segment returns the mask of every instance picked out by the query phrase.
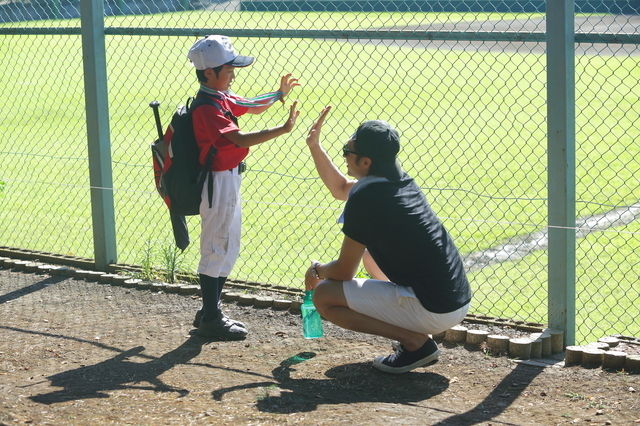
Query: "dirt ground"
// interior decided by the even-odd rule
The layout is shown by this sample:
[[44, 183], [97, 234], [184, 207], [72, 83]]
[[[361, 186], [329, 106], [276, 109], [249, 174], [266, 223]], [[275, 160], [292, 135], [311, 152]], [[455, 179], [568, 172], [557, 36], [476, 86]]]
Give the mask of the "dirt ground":
[[579, 367], [533, 366], [440, 341], [442, 353], [438, 363], [400, 376], [376, 371], [371, 365], [372, 357], [391, 353], [389, 340], [345, 331], [325, 322], [325, 337], [306, 341], [302, 336], [299, 316], [290, 312], [225, 304], [227, 314], [246, 323], [251, 334], [242, 342], [216, 342], [191, 335], [193, 315], [201, 305], [197, 297], [125, 288], [70, 278], [0, 270], [0, 425], [189, 425], [193, 424], [266, 425], [386, 425], [627, 425], [640, 424], [640, 375]]

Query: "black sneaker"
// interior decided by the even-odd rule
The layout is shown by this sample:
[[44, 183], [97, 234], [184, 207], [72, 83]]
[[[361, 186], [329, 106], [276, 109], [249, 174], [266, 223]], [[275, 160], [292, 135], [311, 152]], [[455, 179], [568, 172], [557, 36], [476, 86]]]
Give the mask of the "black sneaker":
[[[236, 320], [233, 320], [228, 317], [221, 311], [220, 310], [221, 317], [218, 318], [221, 319], [225, 322], [230, 322], [235, 325], [242, 328], [246, 328], [244, 323], [241, 322]], [[196, 314], [193, 323], [192, 323], [195, 328], [199, 327], [200, 323], [201, 318], [202, 320], [203, 314], [203, 310], [201, 309], [196, 312]]]
[[208, 322], [201, 320], [196, 333], [198, 336], [205, 337], [216, 338], [224, 340], [241, 340], [245, 338], [248, 333], [246, 329], [224, 321], [220, 319], [215, 319], [215, 320]]
[[410, 371], [416, 368], [430, 364], [438, 360], [440, 352], [434, 339], [428, 339], [422, 347], [415, 351], [408, 351], [403, 345], [399, 345], [395, 353], [385, 357], [379, 356], [374, 359], [373, 366], [380, 370], [391, 373], [402, 373]]

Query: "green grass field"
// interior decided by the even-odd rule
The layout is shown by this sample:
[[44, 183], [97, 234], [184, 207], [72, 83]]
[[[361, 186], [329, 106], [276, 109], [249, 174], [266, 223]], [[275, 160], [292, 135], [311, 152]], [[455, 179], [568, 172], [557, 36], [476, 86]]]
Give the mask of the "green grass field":
[[[276, 89], [279, 75], [292, 71], [303, 84], [287, 99], [300, 101], [301, 116], [293, 133], [253, 149], [243, 184], [244, 212], [243, 251], [232, 278], [300, 287], [302, 274], [311, 259], [332, 260], [340, 247], [341, 231], [336, 222], [343, 204], [332, 200], [316, 175], [303, 139], [322, 106], [334, 105], [324, 130], [324, 146], [341, 166], [340, 147], [361, 121], [380, 117], [392, 123], [402, 134], [403, 148], [400, 158], [405, 169], [416, 179], [464, 254], [486, 249], [545, 227], [547, 213], [545, 56], [495, 52], [468, 52], [411, 48], [400, 45], [364, 44], [307, 39], [267, 40], [248, 38], [234, 41], [239, 52], [257, 56], [256, 64], [239, 71], [234, 91], [249, 96]], [[1, 78], [4, 120], [0, 124], [0, 180], [6, 183], [0, 199], [2, 245], [93, 257], [81, 46], [79, 36], [6, 36], [0, 46], [3, 63], [13, 64]], [[197, 90], [197, 82], [185, 54], [194, 39], [177, 37], [108, 36], [107, 51], [111, 149], [119, 263], [141, 264], [144, 242], [153, 241], [158, 253], [172, 243], [167, 211], [154, 189], [149, 145], [157, 135], [148, 102], [159, 99], [165, 126], [174, 108]], [[576, 151], [577, 216], [585, 216], [636, 203], [640, 199], [637, 94], [640, 90], [639, 57], [588, 56], [576, 58]], [[638, 228], [630, 225], [621, 230], [633, 233], [596, 233], [578, 242], [577, 271], [580, 336], [607, 333], [640, 334], [632, 316], [638, 313], [633, 266], [638, 264]], [[422, 24], [444, 18], [438, 14], [277, 14], [223, 13], [207, 15], [184, 13], [164, 15], [108, 18], [106, 26], [159, 26], [237, 28], [363, 28]], [[469, 275], [476, 292], [475, 312], [542, 322], [546, 321], [546, 251], [538, 251], [518, 260], [484, 268]], [[256, 130], [282, 123], [288, 110], [276, 105], [261, 116], [242, 116], [242, 129]], [[189, 219], [194, 244], [184, 253], [183, 268], [194, 271], [198, 254], [198, 219]], [[476, 15], [447, 15], [448, 20], [485, 19]], [[59, 25], [78, 26], [77, 20]]]

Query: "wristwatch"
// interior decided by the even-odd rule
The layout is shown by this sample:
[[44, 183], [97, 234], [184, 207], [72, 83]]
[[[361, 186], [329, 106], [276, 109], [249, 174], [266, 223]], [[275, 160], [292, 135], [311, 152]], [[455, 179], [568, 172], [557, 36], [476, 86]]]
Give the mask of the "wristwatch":
[[315, 279], [321, 279], [321, 277], [319, 276], [317, 268], [320, 264], [319, 262], [315, 262], [312, 266], [312, 273]]

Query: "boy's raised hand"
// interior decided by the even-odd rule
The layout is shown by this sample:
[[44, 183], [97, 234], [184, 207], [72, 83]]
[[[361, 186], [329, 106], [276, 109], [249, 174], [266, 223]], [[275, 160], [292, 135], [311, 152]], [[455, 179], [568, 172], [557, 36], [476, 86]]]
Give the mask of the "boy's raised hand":
[[292, 77], [292, 72], [281, 77], [281, 79], [279, 91], [283, 92], [284, 95], [283, 95], [282, 99], [284, 99], [292, 89], [293, 87], [300, 86], [300, 85], [297, 78]]
[[307, 145], [311, 147], [312, 146], [320, 144], [320, 135], [322, 126], [324, 121], [332, 107], [328, 106], [322, 110], [318, 119], [312, 126], [309, 131], [306, 141]]
[[290, 107], [290, 113], [288, 118], [286, 122], [282, 126], [286, 133], [289, 133], [294, 128], [295, 124], [296, 121], [301, 111], [297, 110], [298, 101], [294, 101], [292, 105]]

